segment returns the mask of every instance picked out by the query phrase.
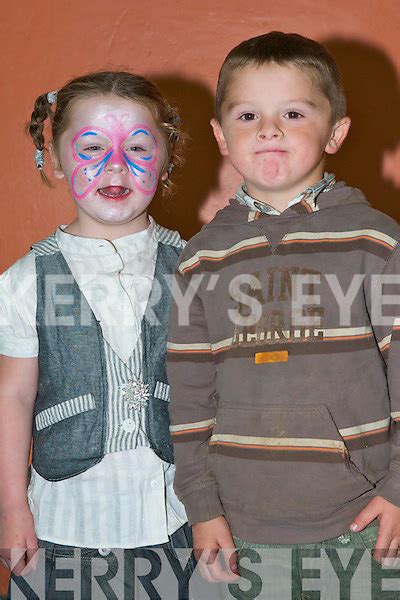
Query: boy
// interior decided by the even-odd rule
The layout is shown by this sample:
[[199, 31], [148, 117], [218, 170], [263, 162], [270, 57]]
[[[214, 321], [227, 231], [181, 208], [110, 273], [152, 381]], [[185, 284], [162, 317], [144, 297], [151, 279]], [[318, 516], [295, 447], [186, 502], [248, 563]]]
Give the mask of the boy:
[[325, 155], [338, 152], [351, 126], [336, 63], [320, 44], [298, 35], [273, 32], [243, 42], [229, 53], [220, 72], [216, 97], [216, 118], [211, 122], [219, 148], [245, 180], [234, 198], [186, 247], [180, 259], [175, 297], [184, 299], [173, 304], [168, 348], [169, 378], [172, 385], [171, 421], [177, 468], [175, 487], [193, 525], [194, 546], [230, 554], [230, 568], [223, 569], [217, 561], [201, 567], [208, 580], [237, 580], [234, 548], [251, 544], [314, 545], [322, 548], [324, 541], [366, 547], [377, 530], [367, 526], [380, 519], [374, 559], [396, 559], [400, 538], [400, 448], [395, 423], [400, 417], [399, 373], [395, 366], [399, 348], [399, 329], [394, 318], [399, 268], [399, 225], [371, 207], [360, 191], [335, 181], [334, 176], [324, 172]]

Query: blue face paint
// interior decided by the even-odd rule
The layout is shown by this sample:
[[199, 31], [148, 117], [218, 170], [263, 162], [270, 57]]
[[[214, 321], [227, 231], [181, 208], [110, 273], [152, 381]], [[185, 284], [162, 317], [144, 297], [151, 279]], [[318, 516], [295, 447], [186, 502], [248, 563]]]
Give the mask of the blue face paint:
[[[126, 165], [134, 186], [143, 193], [147, 195], [154, 194], [158, 180], [158, 172], [155, 168], [157, 155], [157, 143], [153, 134], [142, 125], [138, 125], [133, 131], [126, 131], [119, 125], [109, 130], [87, 127], [79, 131], [72, 140], [73, 158], [78, 164], [71, 177], [71, 186], [76, 199], [83, 199], [95, 186], [99, 186], [98, 180], [111, 160], [114, 165]], [[90, 148], [90, 141], [82, 140], [91, 136], [100, 136], [102, 141], [98, 143], [94, 142]], [[138, 140], [137, 147], [133, 142], [130, 146], [130, 140], [142, 135], [142, 141]]]

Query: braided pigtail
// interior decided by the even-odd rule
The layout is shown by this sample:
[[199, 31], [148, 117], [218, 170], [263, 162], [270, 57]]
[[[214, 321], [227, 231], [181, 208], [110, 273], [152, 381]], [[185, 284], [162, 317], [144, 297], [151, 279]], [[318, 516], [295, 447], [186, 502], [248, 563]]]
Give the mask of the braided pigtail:
[[45, 160], [44, 154], [45, 150], [44, 127], [44, 123], [47, 118], [53, 119], [52, 118], [51, 102], [49, 100], [50, 95], [54, 92], [48, 94], [46, 93], [41, 95], [36, 99], [30, 121], [27, 126], [27, 130], [31, 136], [36, 149], [34, 157], [36, 166], [40, 173], [43, 182], [50, 187], [52, 187], [52, 185], [44, 170]]

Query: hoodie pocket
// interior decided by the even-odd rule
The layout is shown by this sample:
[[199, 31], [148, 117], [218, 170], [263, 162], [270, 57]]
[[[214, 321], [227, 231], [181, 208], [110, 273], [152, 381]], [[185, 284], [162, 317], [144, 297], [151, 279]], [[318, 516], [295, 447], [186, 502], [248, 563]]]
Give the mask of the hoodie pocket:
[[238, 408], [221, 407], [217, 415], [216, 424], [209, 444], [221, 499], [224, 504], [235, 506], [256, 517], [268, 519], [281, 519], [294, 517], [306, 519], [323, 518], [357, 497], [372, 489], [374, 485], [352, 462], [346, 445], [337, 428], [327, 407], [319, 405], [294, 406], [280, 406], [270, 405], [266, 407]]

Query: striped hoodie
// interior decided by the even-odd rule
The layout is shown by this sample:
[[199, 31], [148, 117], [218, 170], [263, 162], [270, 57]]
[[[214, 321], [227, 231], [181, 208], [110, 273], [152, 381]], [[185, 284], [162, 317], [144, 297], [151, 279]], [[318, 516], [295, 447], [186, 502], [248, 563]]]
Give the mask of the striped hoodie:
[[233, 200], [185, 246], [175, 278], [168, 348], [168, 375], [171, 388], [171, 431], [177, 467], [175, 489], [186, 508], [191, 524], [224, 514], [235, 536], [257, 543], [312, 543], [343, 534], [359, 511], [377, 494], [400, 507], [400, 439], [396, 421], [400, 421], [400, 227], [389, 217], [372, 208], [359, 190], [338, 182], [331, 190], [292, 206], [279, 215], [261, 214]]

